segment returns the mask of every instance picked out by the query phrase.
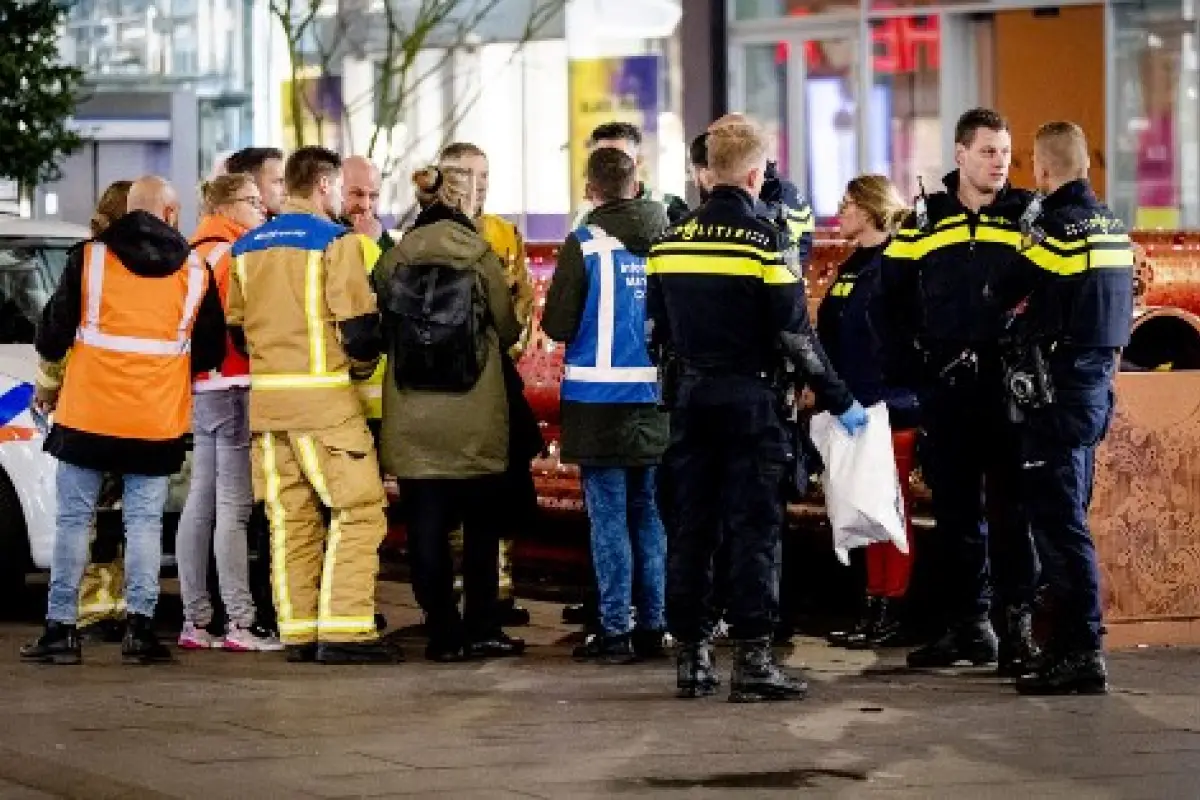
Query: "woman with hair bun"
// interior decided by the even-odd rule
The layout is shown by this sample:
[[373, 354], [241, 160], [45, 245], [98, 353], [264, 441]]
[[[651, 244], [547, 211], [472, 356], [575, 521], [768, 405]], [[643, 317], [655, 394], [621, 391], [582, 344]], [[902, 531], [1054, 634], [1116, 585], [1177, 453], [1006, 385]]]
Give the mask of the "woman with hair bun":
[[[413, 174], [413, 185], [423, 208], [412, 230], [384, 256], [371, 275], [383, 320], [388, 359], [384, 390], [380, 456], [384, 471], [398, 478], [406, 505], [409, 556], [415, 595], [426, 616], [427, 659], [440, 662], [521, 654], [525, 642], [507, 636], [501, 629], [497, 610], [499, 537], [503, 532], [504, 474], [508, 466], [510, 417], [502, 358], [521, 333], [501, 261], [475, 227], [477, 195], [473, 172], [449, 166], [422, 169]], [[450, 535], [461, 522], [464, 534], [464, 605], [461, 615], [455, 599]], [[460, 346], [427, 346], [433, 325], [440, 340]]]
[[[849, 182], [839, 208], [839, 231], [856, 249], [840, 267], [817, 313], [817, 332], [835, 369], [864, 407], [883, 401], [888, 409], [902, 493], [908, 505], [908, 479], [913, 463], [919, 407], [914, 391], [890, 384], [885, 369], [887, 349], [896, 343], [885, 326], [887, 317], [881, 310], [881, 256], [888, 242], [910, 212], [893, 183], [883, 175], [862, 175]], [[907, 637], [901, 607], [907, 591], [912, 568], [912, 538], [909, 526], [910, 553], [901, 553], [893, 543], [876, 543], [866, 547], [866, 595], [860, 620], [851, 630], [833, 632], [828, 639], [834, 645], [857, 649], [903, 645]]]

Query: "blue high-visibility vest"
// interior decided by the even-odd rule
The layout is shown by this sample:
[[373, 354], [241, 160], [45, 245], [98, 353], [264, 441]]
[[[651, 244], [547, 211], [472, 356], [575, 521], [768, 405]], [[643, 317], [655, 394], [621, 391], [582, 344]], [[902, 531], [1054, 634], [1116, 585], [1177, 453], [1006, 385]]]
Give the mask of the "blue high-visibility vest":
[[574, 233], [582, 251], [588, 281], [585, 308], [576, 336], [567, 347], [561, 394], [563, 400], [585, 403], [648, 404], [658, 402], [657, 372], [649, 357], [646, 339], [646, 258], [632, 254], [623, 243], [596, 225], [578, 228]]

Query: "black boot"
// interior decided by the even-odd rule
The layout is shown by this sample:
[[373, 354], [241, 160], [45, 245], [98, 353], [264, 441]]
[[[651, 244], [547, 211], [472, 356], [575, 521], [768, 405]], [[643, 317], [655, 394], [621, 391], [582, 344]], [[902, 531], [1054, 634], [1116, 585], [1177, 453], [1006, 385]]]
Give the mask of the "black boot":
[[562, 613], [562, 623], [569, 625], [592, 625], [598, 617], [598, 608], [594, 601], [580, 604], [564, 606]]
[[299, 645], [285, 645], [286, 660], [290, 663], [311, 663], [316, 661], [318, 647], [316, 643], [308, 643]]
[[47, 620], [42, 637], [20, 649], [20, 657], [24, 662], [61, 665], [77, 665], [82, 663], [81, 650], [81, 640], [75, 625]]
[[660, 660], [668, 657], [669, 637], [665, 630], [659, 629], [634, 629], [631, 639], [633, 649], [638, 658], [644, 660]]
[[882, 598], [870, 595], [865, 595], [858, 621], [848, 630], [833, 631], [828, 635], [827, 640], [831, 645], [839, 647], [850, 647], [864, 644], [868, 634], [874, 625], [878, 617]]
[[679, 698], [693, 698], [709, 696], [715, 693], [720, 685], [720, 678], [716, 669], [714, 652], [711, 642], [704, 642], [680, 645], [677, 654], [677, 689]]
[[877, 617], [861, 648], [850, 645], [851, 649], [867, 649], [897, 647], [911, 644], [904, 622], [905, 613], [903, 600], [899, 598], [880, 598]]
[[470, 637], [465, 649], [467, 657], [473, 659], [516, 657], [523, 655], [526, 648], [526, 642], [522, 639], [510, 636], [501, 630], [491, 631]]
[[497, 614], [502, 627], [524, 627], [530, 624], [531, 619], [529, 610], [517, 604], [514, 597], [498, 600], [497, 607]]
[[910, 652], [907, 657], [908, 666], [915, 669], [946, 668], [964, 661], [976, 666], [982, 666], [996, 661], [998, 646], [997, 637], [989, 620], [986, 616], [972, 619], [949, 628], [943, 635], [933, 642]]
[[125, 630], [125, 621], [117, 619], [104, 619], [79, 628], [80, 640], [90, 643], [99, 643], [115, 644], [123, 642]]
[[731, 680], [730, 702], [740, 703], [789, 700], [801, 700], [807, 695], [808, 685], [803, 679], [790, 676], [781, 670], [775, 662], [769, 637], [760, 639], [735, 641], [733, 653], [734, 662]]
[[173, 658], [170, 650], [160, 642], [153, 630], [153, 618], [131, 613], [128, 617], [127, 631], [122, 646], [122, 658], [125, 664], [144, 665], [172, 662]]
[[627, 634], [619, 635], [593, 634], [588, 636], [585, 642], [573, 650], [573, 657], [580, 660], [589, 660], [599, 664], [612, 665], [621, 665], [635, 663], [638, 659], [631, 636]]
[[1039, 663], [1039, 649], [1034, 641], [1032, 631], [1032, 612], [1028, 606], [1013, 606], [1005, 609], [1005, 636], [1000, 639], [997, 672], [1000, 677], [1016, 678], [1037, 670]]
[[396, 645], [380, 640], [362, 642], [321, 642], [317, 645], [314, 655], [315, 661], [328, 665], [372, 665], [395, 664], [403, 661], [402, 651]]
[[1025, 695], [1107, 694], [1107, 666], [1101, 650], [1078, 650], [1063, 654], [1047, 661], [1039, 672], [1018, 677], [1016, 681], [1016, 688], [1019, 693]]

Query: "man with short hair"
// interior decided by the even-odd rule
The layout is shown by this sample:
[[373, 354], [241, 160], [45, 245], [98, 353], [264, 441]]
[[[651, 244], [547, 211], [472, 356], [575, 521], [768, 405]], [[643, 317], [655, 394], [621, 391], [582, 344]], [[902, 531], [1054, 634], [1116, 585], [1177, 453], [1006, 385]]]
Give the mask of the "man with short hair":
[[[643, 139], [642, 131], [635, 125], [625, 122], [609, 122], [597, 126], [592, 132], [586, 144], [589, 153], [601, 148], [615, 148], [626, 152], [635, 162], [640, 172], [645, 161], [641, 150]], [[663, 204], [671, 224], [679, 222], [688, 212], [687, 204], [683, 199], [671, 194], [658, 194], [643, 182], [639, 182], [637, 194], [638, 198], [653, 199]], [[574, 228], [586, 223], [586, 218], [592, 207], [590, 203], [585, 202], [576, 217]]]
[[[1020, 252], [1022, 272], [1010, 287], [993, 286], [1014, 311], [1005, 353], [1010, 400], [1020, 421], [1025, 500], [1033, 532], [1043, 557], [1048, 585], [1054, 599], [1052, 632], [1046, 655], [1017, 679], [1016, 689], [1023, 694], [1100, 694], [1107, 691], [1106, 667], [1102, 650], [1103, 623], [1097, 558], [1088, 523], [1096, 448], [1106, 433], [1113, 406], [1113, 388], [1119, 352], [1129, 342], [1133, 303], [1133, 252], [1125, 227], [1096, 196], [1088, 182], [1089, 157], [1086, 136], [1077, 124], [1062, 121], [1043, 124], [1034, 140], [1033, 169], [1038, 188], [1046, 194], [1035, 219], [1026, 218]], [[1049, 393], [1032, 398], [1010, 391], [1014, 374], [1035, 374], [1037, 361], [1043, 362]]]
[[225, 162], [224, 171], [230, 174], [243, 173], [250, 174], [258, 187], [262, 200], [270, 217], [280, 213], [284, 195], [284, 156], [281, 150], [271, 147], [247, 147], [228, 157]]
[[[667, 445], [667, 417], [657, 406], [657, 375], [645, 346], [645, 262], [651, 247], [668, 226], [665, 210], [657, 201], [637, 197], [636, 162], [620, 149], [599, 148], [588, 159], [588, 198], [595, 204], [587, 226], [572, 232], [562, 246], [540, 324], [548, 336], [567, 345], [561, 395], [561, 461], [580, 465], [584, 495], [591, 526], [592, 560], [600, 596], [600, 630], [576, 650], [575, 656], [610, 664], [665, 656], [665, 536], [654, 493], [656, 468]], [[630, 605], [637, 605], [637, 627], [631, 625]]]
[[[368, 281], [363, 239], [331, 221], [342, 213], [341, 158], [323, 147], [302, 147], [290, 156], [285, 167], [286, 198], [280, 215], [241, 238], [233, 248], [235, 267], [229, 293], [228, 318], [235, 343], [241, 342], [251, 359], [250, 421], [256, 497], [264, 500], [272, 532], [273, 580], [280, 635], [291, 660], [330, 663], [391, 663], [399, 654], [379, 640], [374, 613], [379, 546], [386, 532], [385, 500], [374, 444], [351, 380], [372, 374], [383, 347], [375, 301]], [[322, 518], [321, 505], [331, 512], [328, 528]]]
[[[45, 631], [37, 641], [21, 649], [21, 659], [36, 663], [79, 664], [82, 650], [76, 628], [79, 587], [88, 556], [91, 529], [103, 478], [107, 472], [123, 477], [123, 512], [126, 538], [125, 571], [128, 624], [121, 650], [125, 663], [144, 664], [171, 660], [170, 651], [158, 641], [152, 627], [159, 591], [163, 517], [171, 477], [184, 464], [190, 423], [193, 375], [219, 367], [225, 353], [225, 322], [217, 286], [178, 230], [179, 200], [170, 183], [156, 176], [146, 176], [133, 183], [127, 200], [129, 212], [71, 253], [58, 286], [44, 310], [35, 345], [41, 358], [35, 408], [45, 415], [55, 410], [54, 423], [44, 449], [57, 460], [57, 523]], [[61, 383], [52, 376], [70, 353]]]
[[[1003, 282], [1016, 271], [1022, 238], [1021, 221], [1033, 196], [1008, 184], [1013, 149], [1007, 121], [991, 109], [974, 109], [960, 116], [955, 129], [955, 170], [944, 177], [945, 190], [917, 199], [917, 209], [886, 247], [881, 264], [885, 308], [898, 335], [888, 361], [896, 383], [918, 390], [926, 445], [923, 462], [940, 539], [950, 548], [944, 633], [907, 656], [911, 668], [949, 667], [963, 660], [980, 666], [998, 661], [998, 674], [1015, 677], [1038, 657], [1031, 630], [1031, 609], [1037, 584], [1037, 557], [1020, 502], [1020, 456], [1001, 386], [1002, 372], [999, 345], [1004, 310], [989, 282]], [[993, 591], [992, 557], [997, 561], [994, 579], [1006, 611], [999, 642], [989, 617]]]
[[795, 700], [805, 696], [807, 684], [780, 671], [770, 650], [778, 606], [776, 559], [783, 518], [781, 491], [790, 448], [780, 415], [781, 359], [784, 355], [795, 364], [798, 378], [811, 385], [821, 405], [832, 412], [851, 436], [866, 424], [866, 414], [834, 372], [809, 321], [802, 279], [785, 263], [780, 230], [754, 213], [766, 172], [767, 150], [763, 133], [753, 124], [737, 123], [714, 130], [709, 136], [709, 164], [715, 184], [708, 202], [682, 224], [671, 228], [651, 250], [647, 270], [647, 308], [654, 342], [675, 366], [664, 370], [663, 398], [671, 409], [671, 442], [663, 463], [669, 475], [672, 529], [668, 584], [668, 619], [672, 635], [678, 640], [677, 687], [682, 698], [713, 694], [719, 686], [712, 646], [716, 610], [712, 607], [713, 557], [724, 538], [729, 545], [729, 620], [735, 647], [730, 701]]

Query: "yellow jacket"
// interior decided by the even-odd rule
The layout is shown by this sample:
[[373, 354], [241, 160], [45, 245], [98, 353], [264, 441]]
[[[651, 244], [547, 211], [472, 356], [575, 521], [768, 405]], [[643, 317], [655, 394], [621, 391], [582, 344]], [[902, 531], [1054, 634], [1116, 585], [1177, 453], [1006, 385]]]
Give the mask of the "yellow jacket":
[[368, 279], [363, 237], [346, 234], [309, 202], [288, 197], [282, 214], [239, 239], [233, 248], [234, 270], [228, 300], [227, 319], [235, 339], [243, 336], [251, 363], [250, 423], [252, 431], [320, 430], [362, 418], [363, 412], [350, 377], [371, 374], [378, 362], [378, 312]]
[[532, 315], [534, 303], [534, 292], [532, 280], [528, 269], [527, 256], [523, 238], [515, 225], [499, 215], [483, 214], [476, 220], [480, 235], [500, 258], [504, 266], [506, 278], [513, 300], [516, 316], [522, 330], [518, 342], [510, 348], [509, 352], [514, 361], [519, 360], [528, 342], [532, 326]]
[[[386, 356], [380, 358], [374, 372], [366, 380], [354, 382], [367, 420], [380, 420], [382, 416], [382, 390], [386, 368]], [[354, 234], [360, 237], [363, 245], [364, 262], [368, 276], [372, 274], [381, 257], [382, 251], [379, 245], [368, 237], [360, 234]]]

